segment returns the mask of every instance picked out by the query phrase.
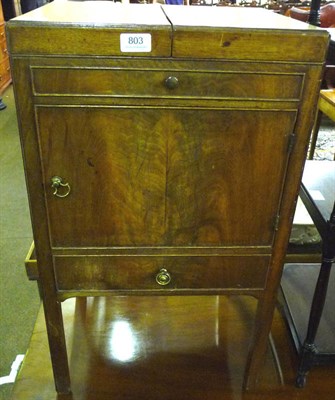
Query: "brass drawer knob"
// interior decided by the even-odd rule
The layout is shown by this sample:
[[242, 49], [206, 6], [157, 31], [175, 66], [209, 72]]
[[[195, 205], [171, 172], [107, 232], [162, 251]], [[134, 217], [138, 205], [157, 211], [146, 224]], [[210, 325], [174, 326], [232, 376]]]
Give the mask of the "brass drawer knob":
[[69, 184], [68, 183], [64, 183], [62, 178], [58, 176], [55, 176], [51, 178], [51, 187], [54, 189], [53, 194], [54, 196], [63, 198], [68, 196], [71, 190], [71, 188]]
[[159, 285], [163, 286], [168, 285], [171, 281], [171, 276], [168, 271], [164, 268], [162, 268], [158, 273], [156, 276], [156, 281]]
[[169, 89], [176, 89], [179, 85], [179, 81], [177, 77], [173, 76], [170, 76], [165, 79], [165, 86]]

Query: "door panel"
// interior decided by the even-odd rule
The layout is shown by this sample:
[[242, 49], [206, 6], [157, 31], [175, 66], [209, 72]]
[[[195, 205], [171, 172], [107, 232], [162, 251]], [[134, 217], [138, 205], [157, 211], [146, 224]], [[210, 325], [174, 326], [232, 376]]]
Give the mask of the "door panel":
[[[296, 114], [294, 111], [236, 110], [137, 108], [66, 107], [37, 107], [41, 156], [44, 168], [44, 181], [52, 242], [53, 246], [101, 246], [246, 245], [270, 245], [273, 238], [273, 225], [278, 208], [287, 159], [288, 133], [293, 131]], [[54, 195], [50, 183], [52, 176], [60, 176], [71, 186], [71, 193], [62, 199]]]

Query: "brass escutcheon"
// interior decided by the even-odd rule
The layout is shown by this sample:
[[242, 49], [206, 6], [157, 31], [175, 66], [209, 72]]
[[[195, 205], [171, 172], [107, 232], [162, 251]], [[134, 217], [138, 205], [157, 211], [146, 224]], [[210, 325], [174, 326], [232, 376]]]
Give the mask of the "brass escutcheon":
[[171, 281], [171, 276], [168, 271], [164, 268], [162, 268], [158, 273], [156, 276], [156, 281], [159, 285], [163, 286], [168, 285]]

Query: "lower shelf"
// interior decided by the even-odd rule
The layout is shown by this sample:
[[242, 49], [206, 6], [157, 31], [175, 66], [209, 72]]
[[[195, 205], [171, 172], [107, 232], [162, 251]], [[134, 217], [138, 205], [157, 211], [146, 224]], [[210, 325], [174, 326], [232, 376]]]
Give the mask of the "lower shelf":
[[[170, 400], [239, 399], [243, 397], [242, 384], [257, 302], [253, 297], [239, 296], [226, 297], [222, 296], [127, 297], [112, 297], [69, 299], [62, 304], [73, 392], [72, 396], [63, 396], [62, 400], [152, 399]], [[54, 387], [43, 314], [41, 309], [26, 357], [14, 388], [12, 400], [58, 399]], [[270, 347], [261, 373], [260, 388], [265, 391], [282, 388]]]
[[[320, 264], [300, 264], [285, 264], [281, 285], [284, 303], [285, 313], [289, 326], [297, 351], [299, 352], [306, 337], [309, 315], [315, 287], [320, 269]], [[331, 361], [329, 356], [333, 355], [333, 363], [335, 363], [335, 315], [334, 311], [335, 297], [335, 273], [332, 269], [329, 283], [326, 301], [315, 342], [320, 363], [323, 363], [321, 359], [323, 357], [325, 362]]]

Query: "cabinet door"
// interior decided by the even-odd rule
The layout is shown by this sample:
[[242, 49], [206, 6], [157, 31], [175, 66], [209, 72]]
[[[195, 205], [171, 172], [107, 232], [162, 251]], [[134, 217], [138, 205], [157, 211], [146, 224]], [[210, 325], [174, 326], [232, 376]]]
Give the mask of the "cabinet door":
[[[274, 224], [278, 210], [287, 163], [289, 134], [293, 132], [296, 112], [284, 110], [238, 110], [174, 108], [112, 107], [43, 106], [37, 108], [40, 147], [51, 236], [53, 246], [132, 246], [265, 245], [271, 245], [273, 238]], [[63, 198], [53, 194], [54, 189], [50, 187], [52, 176], [60, 176], [71, 188], [69, 195]]]

